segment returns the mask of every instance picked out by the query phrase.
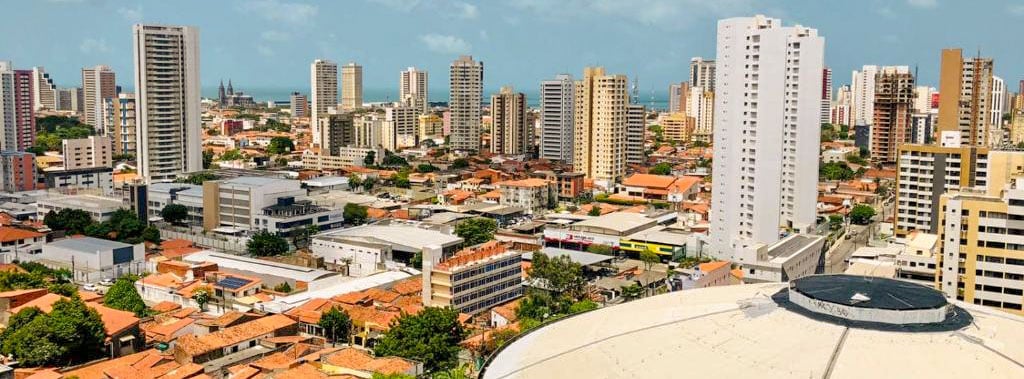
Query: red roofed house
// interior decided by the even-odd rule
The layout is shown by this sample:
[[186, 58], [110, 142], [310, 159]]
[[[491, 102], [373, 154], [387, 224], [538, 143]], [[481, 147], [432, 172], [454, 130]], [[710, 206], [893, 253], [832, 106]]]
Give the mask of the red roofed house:
[[618, 187], [618, 193], [627, 195], [633, 197], [638, 197], [646, 199], [668, 201], [670, 194], [678, 194], [680, 197], [680, 201], [689, 200], [695, 200], [701, 188], [701, 178], [693, 176], [682, 176], [676, 177], [663, 175], [641, 174], [634, 174], [624, 179]]
[[[114, 357], [131, 354], [141, 350], [144, 342], [138, 319], [134, 313], [115, 309], [104, 306], [95, 302], [90, 301], [84, 303], [89, 307], [97, 311], [101, 318], [107, 335], [106, 342], [110, 356]], [[66, 297], [56, 294], [49, 293], [10, 309], [6, 312], [8, 317], [17, 313], [23, 309], [35, 306], [45, 313], [51, 312], [55, 303]]]
[[271, 315], [201, 336], [191, 334], [178, 337], [173, 353], [175, 359], [179, 364], [194, 363], [200, 364], [256, 347], [264, 339], [282, 336], [292, 336], [298, 333], [298, 324], [290, 318], [284, 315]]
[[39, 254], [42, 250], [42, 245], [45, 241], [45, 234], [21, 228], [5, 226], [0, 228], [0, 261], [7, 263], [16, 260], [20, 254]]

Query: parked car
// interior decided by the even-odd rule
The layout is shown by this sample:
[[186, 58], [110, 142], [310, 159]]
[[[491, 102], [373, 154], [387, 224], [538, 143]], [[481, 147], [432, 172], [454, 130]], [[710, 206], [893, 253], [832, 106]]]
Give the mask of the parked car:
[[104, 286], [111, 286], [114, 284], [114, 280], [109, 278], [104, 278], [97, 284]]
[[83, 285], [82, 289], [86, 291], [95, 292], [97, 292], [99, 288], [93, 283], [88, 283], [84, 285]]

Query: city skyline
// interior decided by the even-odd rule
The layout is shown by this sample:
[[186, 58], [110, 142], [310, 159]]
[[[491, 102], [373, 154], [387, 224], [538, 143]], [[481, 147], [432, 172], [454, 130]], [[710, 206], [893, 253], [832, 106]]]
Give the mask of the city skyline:
[[[318, 58], [363, 65], [367, 101], [397, 100], [398, 73], [411, 65], [435, 74], [433, 92], [442, 93], [448, 64], [460, 54], [470, 54], [489, 65], [484, 84], [485, 95], [497, 92], [500, 87], [510, 84], [530, 96], [538, 92], [541, 81], [560, 73], [575, 73], [585, 66], [599, 65], [639, 80], [641, 98], [666, 98], [669, 84], [686, 80], [691, 56], [714, 57], [714, 31], [718, 19], [757, 13], [792, 20], [796, 24], [815, 25], [828, 40], [825, 63], [834, 70], [834, 88], [849, 83], [851, 71], [865, 65], [907, 65], [919, 71], [920, 84], [937, 87], [941, 48], [962, 47], [967, 55], [981, 54], [995, 59], [995, 73], [1012, 83], [1024, 76], [1024, 52], [1001, 47], [1013, 45], [1011, 33], [996, 33], [995, 25], [1024, 21], [1024, 5], [1008, 1], [990, 2], [986, 17], [961, 17], [981, 11], [969, 4], [938, 0], [825, 4], [810, 1], [782, 2], [721, 1], [717, 2], [663, 1], [572, 3], [559, 8], [552, 2], [521, 0], [497, 4], [454, 1], [384, 0], [332, 3], [269, 0], [210, 4], [187, 1], [172, 5], [150, 2], [127, 4], [100, 1], [76, 0], [11, 4], [12, 12], [26, 16], [0, 26], [0, 55], [20, 68], [45, 67], [59, 87], [79, 86], [81, 68], [107, 64], [122, 75], [131, 72], [131, 24], [138, 23], [197, 26], [200, 30], [202, 55], [201, 86], [205, 95], [222, 79], [231, 78], [240, 90], [259, 89], [275, 93], [273, 100], [286, 100], [290, 90], [308, 91], [308, 63]], [[18, 22], [39, 17], [70, 26], [77, 34], [62, 33], [63, 28], [38, 29], [33, 33], [16, 33], [30, 26]], [[387, 32], [372, 32], [377, 26], [395, 19], [407, 20]], [[943, 20], [954, 21], [964, 27], [952, 32]], [[131, 82], [121, 81], [124, 90], [134, 90]], [[95, 19], [109, 20], [102, 24], [90, 24]], [[606, 26], [598, 31], [589, 26], [596, 24]]]

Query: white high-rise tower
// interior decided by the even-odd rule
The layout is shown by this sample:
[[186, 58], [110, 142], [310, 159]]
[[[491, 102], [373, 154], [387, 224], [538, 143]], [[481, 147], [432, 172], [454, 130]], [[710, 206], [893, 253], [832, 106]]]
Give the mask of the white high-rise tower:
[[329, 108], [336, 108], [338, 104], [338, 68], [336, 63], [331, 61], [318, 59], [311, 64], [311, 109], [310, 124], [312, 129], [312, 143], [319, 145], [321, 142], [321, 134], [319, 128], [319, 118], [326, 116]]
[[731, 18], [718, 21], [714, 140], [713, 185], [710, 238], [712, 251], [717, 257], [742, 263], [758, 260], [756, 249], [778, 241], [783, 231], [802, 232], [814, 227], [816, 212], [821, 91], [824, 62], [824, 38], [817, 36], [817, 30], [800, 26], [783, 27], [780, 20], [759, 15], [753, 17]]
[[410, 67], [400, 73], [399, 100], [406, 105], [416, 109], [418, 115], [426, 112], [428, 108], [428, 72], [414, 68], [416, 67]]

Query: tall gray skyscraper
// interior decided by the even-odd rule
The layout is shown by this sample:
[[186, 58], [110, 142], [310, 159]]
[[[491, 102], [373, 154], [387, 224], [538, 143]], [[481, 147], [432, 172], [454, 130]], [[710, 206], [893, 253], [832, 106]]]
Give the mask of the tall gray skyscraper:
[[199, 31], [195, 27], [135, 24], [133, 28], [133, 50], [136, 96], [137, 154], [139, 173], [147, 182], [166, 181], [174, 180], [180, 174], [202, 170], [199, 64]]
[[574, 122], [574, 82], [572, 76], [568, 74], [561, 74], [550, 80], [541, 81], [540, 98], [540, 115], [541, 133], [539, 153], [539, 158], [561, 161], [567, 164], [572, 164], [573, 160]]
[[635, 104], [629, 104], [626, 109], [626, 132], [625, 155], [625, 164], [641, 165], [645, 163], [644, 152], [644, 139], [645, 127], [646, 109], [643, 105]]
[[461, 56], [450, 65], [450, 98], [449, 103], [450, 113], [451, 145], [453, 149], [461, 151], [476, 152], [480, 150], [481, 109], [484, 67], [482, 62], [474, 61], [472, 56]]

